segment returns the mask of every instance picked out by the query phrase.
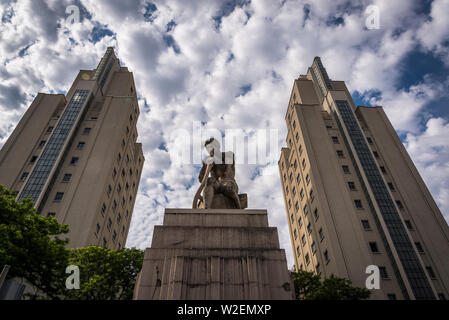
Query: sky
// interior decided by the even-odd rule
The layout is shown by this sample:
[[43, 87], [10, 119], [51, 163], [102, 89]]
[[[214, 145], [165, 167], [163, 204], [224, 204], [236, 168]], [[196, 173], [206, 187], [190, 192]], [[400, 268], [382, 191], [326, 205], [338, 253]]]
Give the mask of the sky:
[[[289, 268], [294, 264], [277, 162], [281, 146], [286, 146], [286, 132], [285, 115], [294, 79], [306, 73], [315, 56], [320, 56], [331, 80], [344, 80], [357, 104], [383, 107], [445, 217], [449, 222], [449, 85], [449, 0], [368, 0], [351, 1], [335, 0], [267, 0], [263, 1], [183, 0], [152, 1], [142, 0], [45, 0], [0, 0], [0, 147], [4, 143], [38, 92], [51, 93], [66, 93], [80, 69], [94, 69], [108, 46], [113, 46], [121, 64], [133, 72], [139, 101], [138, 139], [143, 145], [145, 161], [126, 246], [143, 249], [151, 245], [153, 226], [162, 224], [164, 208], [189, 208], [198, 185], [199, 164], [175, 161], [174, 156], [184, 143], [174, 134], [181, 131], [193, 137], [196, 125], [207, 139], [208, 130], [216, 129], [222, 134], [232, 130], [241, 130], [250, 136], [256, 132], [277, 132], [273, 156], [255, 164], [240, 164], [236, 166], [236, 178], [240, 192], [248, 194], [249, 208], [268, 209], [269, 224], [278, 228], [280, 244], [286, 250]], [[366, 10], [372, 4], [378, 9], [379, 28], [368, 28], [366, 22], [372, 11]]]

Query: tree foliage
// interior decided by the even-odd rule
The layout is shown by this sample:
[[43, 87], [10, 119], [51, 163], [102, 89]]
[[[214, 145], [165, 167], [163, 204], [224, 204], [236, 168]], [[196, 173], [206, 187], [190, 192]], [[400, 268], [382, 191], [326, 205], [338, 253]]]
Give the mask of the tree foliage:
[[86, 300], [125, 300], [132, 299], [136, 278], [142, 266], [143, 260], [143, 251], [134, 248], [130, 249], [112, 250], [96, 246], [85, 247], [87, 248], [72, 249], [70, 255], [70, 264], [79, 266], [80, 275], [80, 289], [76, 290], [66, 290], [64, 292], [66, 299]]
[[69, 231], [68, 226], [59, 224], [55, 217], [44, 217], [38, 214], [30, 198], [19, 202], [15, 198], [15, 192], [11, 191], [0, 185], [0, 269], [5, 265], [11, 265], [7, 278], [19, 277], [25, 280], [49, 298], [58, 300], [61, 286], [65, 278], [65, 269], [68, 263], [69, 251], [65, 248], [69, 240], [58, 238]]
[[[132, 299], [133, 291], [137, 275], [141, 268], [143, 261], [143, 251], [136, 249], [111, 250], [101, 247], [92, 246], [85, 248], [67, 250], [68, 239], [60, 239], [60, 237], [68, 233], [69, 229], [68, 225], [62, 225], [53, 217], [44, 217], [38, 214], [30, 198], [19, 202], [15, 198], [15, 192], [11, 191], [0, 185], [0, 271], [4, 265], [11, 265], [7, 278], [21, 278], [34, 287], [36, 294], [28, 294], [27, 298], [40, 299]], [[80, 289], [66, 289], [66, 280], [70, 275], [65, 272], [68, 265], [78, 265], [80, 272]]]
[[311, 272], [301, 270], [297, 272], [292, 272], [292, 276], [296, 294], [296, 298], [299, 300], [357, 300], [368, 299], [371, 293], [368, 289], [356, 287], [352, 285], [351, 281], [333, 276], [323, 279], [319, 276]]

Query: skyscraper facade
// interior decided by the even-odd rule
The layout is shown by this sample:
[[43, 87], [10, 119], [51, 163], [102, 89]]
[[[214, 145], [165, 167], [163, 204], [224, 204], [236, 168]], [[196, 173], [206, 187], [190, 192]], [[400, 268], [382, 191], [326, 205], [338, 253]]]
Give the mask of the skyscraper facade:
[[81, 70], [66, 95], [60, 94], [38, 94], [0, 151], [0, 183], [18, 192], [17, 199], [31, 198], [39, 213], [46, 216], [53, 215], [61, 223], [68, 224], [70, 228], [69, 239], [69, 247], [75, 248], [91, 245], [99, 245], [114, 249], [120, 249], [125, 245], [144, 160], [141, 143], [135, 143], [138, 135], [136, 125], [139, 114], [139, 110], [133, 75], [126, 67], [121, 67], [113, 49], [109, 47], [95, 70]]
[[372, 290], [372, 299], [447, 299], [449, 295], [449, 227], [382, 108], [378, 107], [356, 107], [344, 82], [330, 80], [319, 57], [316, 57], [306, 75], [301, 75], [294, 83], [286, 115], [288, 131], [286, 148], [282, 148], [279, 166], [296, 268], [315, 272], [325, 277], [333, 275], [349, 279], [357, 286], [364, 287], [373, 269], [379, 271], [380, 288]]

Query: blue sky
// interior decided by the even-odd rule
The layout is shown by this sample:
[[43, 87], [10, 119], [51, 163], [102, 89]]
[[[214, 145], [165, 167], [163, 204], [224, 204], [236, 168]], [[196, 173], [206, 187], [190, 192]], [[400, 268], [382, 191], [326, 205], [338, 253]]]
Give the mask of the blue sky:
[[[206, 128], [255, 130], [260, 129], [276, 129], [279, 133], [279, 147], [285, 145], [286, 128], [284, 116], [294, 79], [306, 72], [315, 55], [321, 57], [331, 79], [345, 81], [358, 105], [382, 105], [445, 216], [449, 220], [449, 110], [448, 106], [449, 62], [449, 0], [388, 0], [356, 1], [330, 0], [202, 1], [186, 0], [150, 1], [142, 0], [62, 0], [0, 1], [0, 146], [4, 143], [35, 96], [39, 92], [57, 93], [66, 92], [80, 69], [94, 69], [108, 46], [113, 46], [122, 64], [134, 73], [141, 112], [138, 128], [146, 159], [127, 245], [144, 248], [150, 245], [153, 226], [162, 223], [164, 207], [190, 207], [197, 182], [198, 165], [177, 165], [170, 156], [180, 142], [170, 140], [175, 129], [192, 130], [192, 122], [198, 121]], [[270, 224], [279, 228], [281, 246], [287, 250], [290, 267], [292, 263], [287, 223], [276, 161], [268, 161], [259, 165], [237, 165], [237, 181], [242, 192], [248, 193], [250, 208], [268, 208]], [[368, 30], [365, 25], [365, 10], [370, 4], [379, 7], [380, 29]], [[66, 7], [74, 5], [80, 9], [80, 22], [67, 24]]]

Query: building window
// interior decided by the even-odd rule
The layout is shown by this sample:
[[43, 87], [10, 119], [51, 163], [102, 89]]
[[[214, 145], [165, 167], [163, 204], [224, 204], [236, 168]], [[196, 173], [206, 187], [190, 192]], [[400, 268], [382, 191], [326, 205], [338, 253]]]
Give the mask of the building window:
[[302, 150], [303, 152], [302, 146], [301, 144], [299, 147], [299, 154], [302, 155]]
[[297, 161], [295, 158], [294, 164], [294, 168], [296, 171], [297, 167]]
[[117, 190], [118, 193], [120, 193], [122, 189], [121, 185], [122, 184], [118, 183]]
[[310, 261], [310, 258], [308, 252], [305, 257], [306, 265], [309, 265]]
[[107, 245], [107, 241], [103, 236], [103, 247], [106, 247]]
[[124, 148], [126, 144], [124, 139], [122, 139], [122, 147]]
[[29, 174], [29, 172], [24, 172], [22, 175], [20, 180], [23, 181], [25, 181]]
[[415, 242], [415, 245], [419, 253], [424, 253], [423, 247], [422, 246], [420, 242]]
[[310, 177], [308, 173], [306, 176], [306, 184], [308, 185], [310, 182]]
[[302, 200], [304, 196], [304, 189], [303, 188], [301, 189], [299, 195], [300, 193], [300, 199]]
[[374, 154], [375, 158], [379, 158], [379, 155], [377, 151], [373, 151], [373, 156]]
[[304, 215], [307, 215], [309, 211], [308, 205], [306, 203], [303, 208]]
[[121, 231], [122, 235], [123, 235], [125, 231], [125, 226], [122, 226], [122, 233]]
[[338, 144], [339, 142], [339, 140], [337, 136], [332, 136], [332, 139], [333, 143]]
[[108, 185], [107, 194], [110, 195], [112, 191], [112, 189], [111, 185]]
[[384, 166], [380, 166], [380, 170], [381, 168], [382, 173], [386, 174], [386, 170]]
[[299, 183], [300, 183], [300, 174], [298, 173], [296, 178], [296, 182]]
[[299, 204], [296, 200], [295, 205], [295, 207], [296, 213], [299, 209]]
[[124, 177], [126, 173], [125, 172], [124, 168], [122, 168], [122, 172], [121, 173], [123, 177]]
[[289, 189], [288, 184], [285, 188], [286, 195], [290, 194], [289, 193]]
[[439, 300], [446, 300], [446, 298], [444, 294], [442, 293], [438, 293], [438, 296]]
[[299, 217], [298, 222], [299, 227], [301, 228], [302, 226], [302, 219], [303, 218]]
[[302, 161], [302, 168], [305, 169], [306, 165], [306, 161], [304, 158]]
[[313, 189], [311, 189], [309, 193], [310, 201], [313, 202], [314, 198], [314, 196]]
[[79, 142], [77, 146], [77, 149], [81, 150], [84, 149], [85, 143], [86, 142]]
[[122, 201], [121, 204], [123, 208], [125, 204], [125, 199], [126, 198], [122, 197]]
[[289, 179], [291, 183], [293, 179], [293, 174], [291, 173], [290, 172]]
[[388, 300], [396, 300], [396, 295], [392, 293], [388, 294], [387, 293]]
[[399, 209], [403, 209], [404, 208], [400, 200], [396, 200], [396, 203]]
[[96, 233], [97, 235], [100, 231], [100, 226], [97, 222], [96, 227]]
[[356, 190], [355, 183], [353, 181], [349, 181], [348, 184], [349, 189], [352, 191]]
[[64, 174], [62, 181], [65, 182], [69, 182], [71, 180], [72, 174], [68, 173]]
[[319, 231], [320, 240], [321, 242], [324, 238], [324, 233], [322, 228], [320, 228]]
[[129, 189], [129, 185], [126, 181], [125, 188], [127, 191]]
[[337, 156], [340, 158], [344, 158], [344, 154], [342, 150], [337, 150]]
[[112, 225], [112, 221], [111, 218], [108, 218], [107, 226], [110, 231]]
[[320, 274], [321, 273], [320, 269], [320, 265], [319, 261], [316, 265], [315, 269], [317, 274]]
[[284, 172], [283, 177], [284, 182], [286, 182], [286, 176]]
[[54, 127], [52, 126], [50, 126], [48, 127], [46, 132], [49, 133], [51, 133], [53, 131]]
[[302, 235], [301, 240], [303, 246], [304, 246], [306, 242], [305, 235]]
[[293, 223], [294, 217], [292, 213], [290, 217], [292, 223]]
[[293, 187], [292, 191], [292, 195], [295, 196], [296, 194], [296, 187]]
[[356, 200], [354, 200], [355, 207], [358, 209], [362, 209], [363, 208], [362, 201], [358, 199]]
[[47, 217], [53, 216], [54, 217], [55, 216], [55, 212], [48, 212], [47, 215]]
[[295, 137], [297, 142], [299, 139], [299, 134], [300, 133], [296, 132], [296, 136]]
[[329, 256], [327, 248], [324, 252], [324, 257], [326, 264], [330, 261]]
[[435, 279], [436, 279], [436, 276], [431, 266], [426, 266], [426, 269], [428, 273], [430, 278]]
[[103, 202], [101, 210], [102, 214], [103, 216], [106, 210], [106, 204], [104, 203]]
[[371, 138], [369, 137], [367, 137], [367, 140], [369, 144], [373, 144], [373, 142]]
[[317, 253], [316, 252], [316, 245], [314, 240], [311, 245], [312, 253], [313, 254]]
[[391, 191], [395, 191], [395, 189], [392, 183], [390, 182], [387, 183], [389, 188]]
[[414, 229], [412, 225], [410, 220], [404, 220], [404, 221], [406, 225], [409, 230], [414, 230]]
[[315, 221], [317, 221], [319, 217], [318, 210], [319, 209], [315, 208], [314, 213]]
[[376, 242], [369, 242], [370, 249], [372, 253], [379, 253], [379, 250]]
[[78, 157], [72, 157], [70, 163], [72, 165], [76, 165], [78, 163], [79, 159]]
[[344, 166], [343, 164], [342, 169], [345, 174], [349, 174], [350, 173], [349, 166], [345, 165]]
[[309, 222], [307, 226], [308, 235], [309, 234], [312, 232], [311, 223]]
[[116, 167], [115, 169], [114, 167], [112, 177], [113, 175], [114, 179], [117, 173]]
[[297, 256], [299, 257], [301, 255], [300, 248], [298, 245], [296, 248]]
[[38, 147], [40, 148], [44, 146], [46, 142], [45, 140], [41, 140]]
[[57, 192], [55, 196], [54, 201], [58, 202], [62, 200], [63, 198], [64, 193], [62, 192]]
[[91, 129], [90, 127], [85, 127], [87, 128], [84, 128], [83, 134], [88, 135], [90, 133]]
[[382, 266], [379, 266], [379, 272], [382, 279], [387, 279], [389, 278], [386, 267]]
[[115, 230], [113, 232], [112, 239], [115, 243], [117, 235], [117, 234]]
[[31, 160], [30, 158], [30, 163], [34, 163], [37, 159], [37, 156], [32, 156]]
[[291, 200], [289, 198], [288, 203], [289, 208], [291, 208], [292, 202], [291, 204]]
[[297, 237], [297, 231], [295, 228], [293, 234], [294, 232], [294, 238], [296, 241]]
[[293, 121], [293, 128], [296, 129], [296, 121]]
[[371, 230], [370, 225], [368, 220], [361, 220], [363, 228], [366, 230]]

